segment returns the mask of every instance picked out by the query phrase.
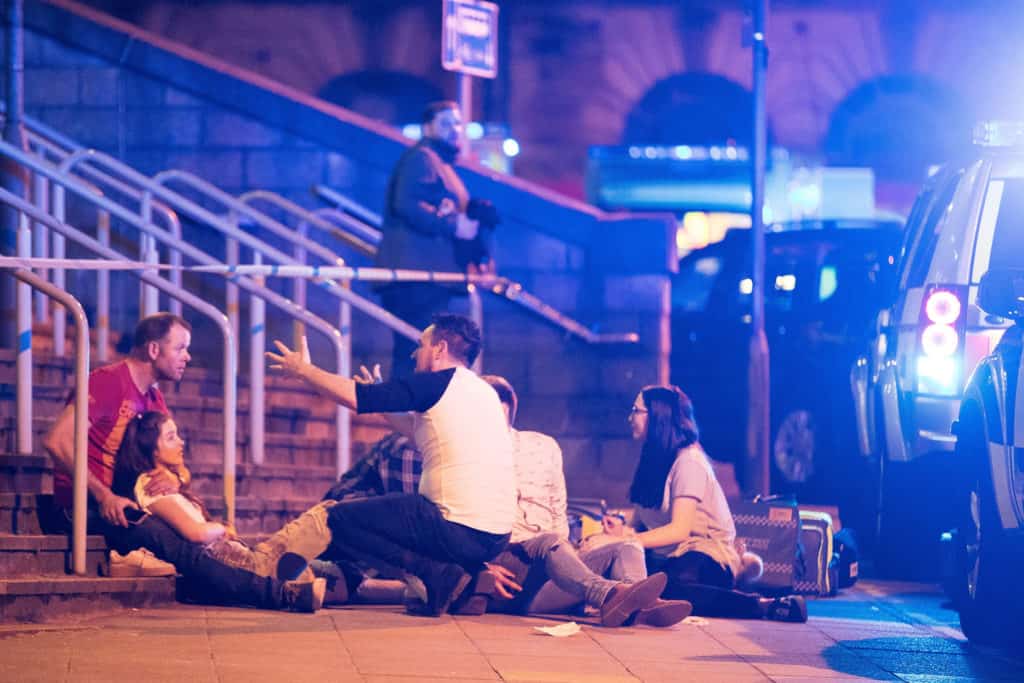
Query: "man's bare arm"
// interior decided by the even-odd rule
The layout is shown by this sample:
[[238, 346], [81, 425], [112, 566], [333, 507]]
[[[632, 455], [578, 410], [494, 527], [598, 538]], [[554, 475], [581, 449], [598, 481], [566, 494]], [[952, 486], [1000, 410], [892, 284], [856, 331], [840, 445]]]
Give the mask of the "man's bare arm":
[[[69, 404], [63, 410], [43, 442], [44, 449], [49, 453], [55, 464], [68, 474], [73, 476], [74, 466], [74, 422], [75, 412], [73, 404]], [[110, 523], [126, 527], [128, 523], [123, 511], [125, 507], [138, 507], [131, 500], [116, 495], [91, 472], [87, 470], [87, 489], [100, 506], [102, 516]]]
[[281, 355], [270, 352], [265, 352], [271, 368], [302, 380], [323, 395], [352, 410], [357, 410], [356, 384], [354, 380], [322, 370], [308, 361], [308, 352], [304, 355], [303, 350], [293, 351], [279, 340], [274, 341]]

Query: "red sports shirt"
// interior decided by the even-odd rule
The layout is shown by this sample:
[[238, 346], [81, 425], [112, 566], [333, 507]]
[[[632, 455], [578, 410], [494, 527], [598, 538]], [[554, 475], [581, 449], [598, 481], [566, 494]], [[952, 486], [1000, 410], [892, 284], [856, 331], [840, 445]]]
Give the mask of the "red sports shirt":
[[[122, 361], [95, 370], [90, 373], [89, 381], [88, 430], [88, 470], [108, 487], [112, 484], [115, 457], [122, 441], [127, 423], [137, 414], [151, 410], [169, 413], [161, 392], [153, 385], [144, 394], [140, 392], [131, 377], [127, 363]], [[64, 507], [72, 507], [72, 485], [70, 476], [58, 468], [54, 475], [54, 491], [56, 503]]]

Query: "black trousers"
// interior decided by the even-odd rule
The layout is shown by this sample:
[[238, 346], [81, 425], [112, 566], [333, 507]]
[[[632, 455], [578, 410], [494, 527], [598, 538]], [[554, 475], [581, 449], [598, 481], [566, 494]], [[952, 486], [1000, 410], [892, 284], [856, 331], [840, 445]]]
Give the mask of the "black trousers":
[[[425, 329], [429, 325], [434, 314], [447, 312], [451, 300], [455, 294], [455, 290], [431, 284], [392, 284], [380, 290], [382, 307], [419, 330]], [[394, 336], [391, 374], [391, 378], [404, 377], [412, 374], [415, 364], [411, 357], [418, 345], [416, 341], [411, 340], [396, 332]]]
[[668, 584], [662, 596], [667, 599], [686, 600], [693, 604], [693, 615], [730, 618], [761, 618], [760, 596], [735, 590], [735, 579], [731, 571], [709, 556], [693, 550], [678, 557], [663, 558], [647, 553], [648, 572], [664, 571], [668, 577]]
[[[207, 553], [203, 545], [188, 541], [164, 521], [152, 515], [148, 515], [126, 528], [109, 524], [103, 519], [95, 505], [88, 507], [87, 531], [91, 534], [103, 535], [109, 547], [122, 554], [144, 547], [160, 559], [173, 564], [183, 579], [179, 586], [179, 597], [206, 604], [244, 605], [272, 609], [280, 607], [283, 593], [282, 582], [223, 564]], [[69, 511], [41, 500], [40, 505], [40, 521], [45, 533], [68, 534], [71, 530]]]
[[341, 502], [328, 511], [328, 524], [332, 533], [332, 541], [324, 557], [338, 561], [350, 561], [371, 566], [385, 574], [400, 578], [403, 572], [409, 572], [426, 581], [437, 574], [447, 564], [457, 564], [472, 573], [482, 569], [482, 564], [496, 556], [508, 543], [509, 535], [492, 534], [445, 520], [436, 505], [421, 495], [396, 493], [366, 499]]

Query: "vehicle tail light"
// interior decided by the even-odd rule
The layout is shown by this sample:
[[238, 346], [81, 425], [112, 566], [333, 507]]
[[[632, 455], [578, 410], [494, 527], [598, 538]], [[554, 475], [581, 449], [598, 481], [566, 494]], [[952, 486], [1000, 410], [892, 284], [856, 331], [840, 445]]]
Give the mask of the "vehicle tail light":
[[920, 317], [918, 347], [920, 352], [917, 361], [917, 393], [944, 396], [958, 396], [962, 388], [963, 377], [962, 361], [965, 327], [962, 293], [955, 288], [933, 288], [926, 291]]

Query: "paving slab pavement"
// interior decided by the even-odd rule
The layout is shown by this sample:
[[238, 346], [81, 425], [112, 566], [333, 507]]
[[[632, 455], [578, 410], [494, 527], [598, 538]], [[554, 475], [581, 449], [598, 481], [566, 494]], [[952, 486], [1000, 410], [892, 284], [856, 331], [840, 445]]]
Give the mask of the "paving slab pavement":
[[635, 628], [603, 629], [587, 618], [577, 618], [583, 631], [566, 639], [539, 634], [533, 627], [560, 624], [563, 619], [498, 615], [433, 619], [409, 616], [396, 607], [342, 607], [306, 615], [233, 608], [183, 605], [129, 610], [112, 615], [50, 624], [0, 624], [0, 681], [186, 681], [190, 683], [249, 681], [344, 681], [408, 683], [494, 681], [610, 683], [629, 682], [696, 682], [905, 681], [915, 683], [956, 683], [970, 681], [1024, 681], [1024, 658], [967, 644], [957, 626], [956, 614], [943, 606], [943, 598], [935, 585], [866, 581], [834, 598], [810, 601], [808, 624], [695, 618], [669, 629]]

